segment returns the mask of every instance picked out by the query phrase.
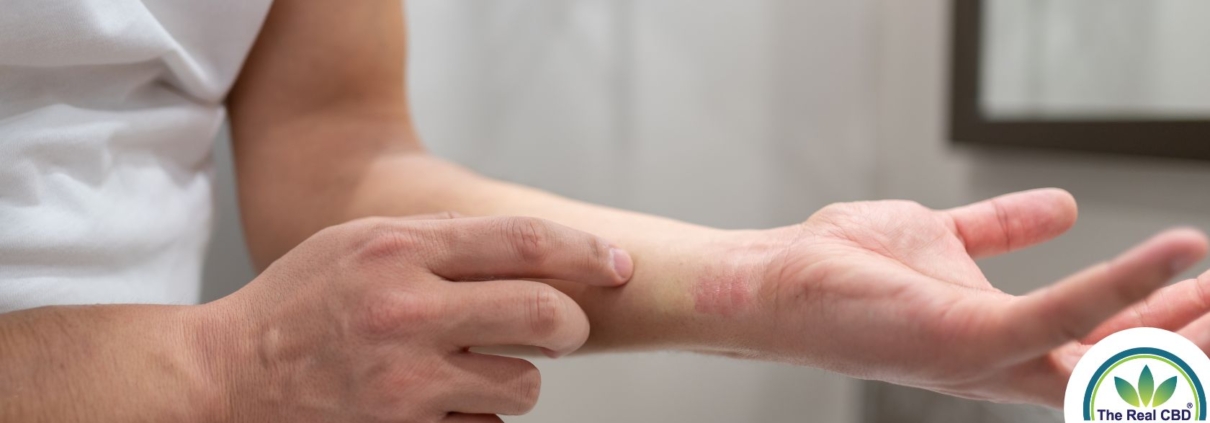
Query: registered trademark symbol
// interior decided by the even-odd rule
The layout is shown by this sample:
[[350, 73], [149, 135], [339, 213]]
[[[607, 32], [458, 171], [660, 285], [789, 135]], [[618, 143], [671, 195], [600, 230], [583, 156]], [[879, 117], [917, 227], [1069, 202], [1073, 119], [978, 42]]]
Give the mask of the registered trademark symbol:
[[1187, 408], [1193, 408], [1193, 404], [1190, 402], [1191, 403], [1187, 403]]

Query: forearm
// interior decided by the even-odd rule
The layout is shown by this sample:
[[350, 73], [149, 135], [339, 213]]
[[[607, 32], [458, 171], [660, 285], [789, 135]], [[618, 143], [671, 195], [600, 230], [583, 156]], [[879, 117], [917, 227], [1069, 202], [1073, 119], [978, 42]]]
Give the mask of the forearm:
[[375, 163], [356, 191], [349, 209], [351, 216], [382, 214], [401, 215], [438, 212], [448, 210], [468, 215], [519, 215], [545, 218], [610, 239], [631, 253], [636, 270], [629, 284], [620, 288], [599, 288], [556, 281], [549, 282], [575, 299], [588, 314], [593, 328], [586, 350], [605, 349], [701, 348], [707, 339], [721, 335], [718, 326], [709, 324], [709, 320], [720, 316], [701, 313], [695, 293], [706, 279], [728, 273], [737, 263], [716, 260], [726, 256], [728, 232], [664, 218], [590, 204], [561, 197], [538, 190], [482, 177], [451, 163], [424, 154], [397, 155]]
[[198, 333], [191, 327], [188, 306], [75, 306], [71, 307], [47, 307], [0, 314], [0, 421], [25, 422], [89, 421], [96, 422], [165, 421], [186, 422], [215, 420], [221, 407], [221, 395], [217, 394], [207, 365], [200, 353]]
[[[585, 288], [553, 281], [553, 285], [575, 298], [588, 313], [594, 327], [587, 349], [704, 348], [704, 339], [718, 340], [728, 337], [712, 320], [726, 320], [729, 308], [742, 308], [745, 298], [757, 295], [741, 277], [743, 267], [757, 267], [743, 254], [731, 254], [736, 234], [667, 219], [578, 202], [526, 187], [489, 179], [424, 153], [405, 126], [383, 125], [372, 116], [363, 118], [312, 118], [276, 126], [271, 132], [257, 133], [236, 128], [241, 200], [250, 247], [259, 266], [265, 266], [304, 239], [324, 227], [365, 216], [399, 216], [453, 211], [466, 215], [523, 215], [545, 218], [610, 239], [626, 249], [635, 261], [635, 274], [628, 286], [618, 289]], [[275, 152], [242, 146], [282, 145], [272, 139], [290, 140], [305, 149]], [[728, 277], [735, 283], [720, 285], [720, 278]]]
[[628, 250], [637, 264], [637, 272], [629, 285], [616, 291], [576, 290], [560, 286], [577, 299], [593, 320], [592, 347], [655, 347], [670, 344], [696, 347], [692, 339], [707, 326], [717, 339], [719, 329], [705, 324], [695, 315], [694, 286], [698, 274], [732, 274], [709, 268], [729, 265], [710, 252], [721, 232], [667, 220], [588, 205], [523, 188], [484, 179], [425, 155], [412, 126], [405, 83], [406, 35], [399, 2], [359, 2], [354, 4], [319, 2], [276, 2], [228, 100], [242, 211], [250, 252], [262, 268], [320, 229], [355, 218], [451, 211], [472, 215], [512, 214], [542, 217], [608, 237]]

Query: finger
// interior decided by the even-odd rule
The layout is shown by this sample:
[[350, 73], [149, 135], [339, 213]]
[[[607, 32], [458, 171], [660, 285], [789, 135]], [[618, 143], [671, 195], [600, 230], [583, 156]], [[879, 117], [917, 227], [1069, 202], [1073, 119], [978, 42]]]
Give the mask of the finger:
[[970, 255], [976, 258], [1000, 254], [1020, 249], [1053, 239], [1070, 229], [1075, 222], [1078, 214], [1075, 200], [1067, 191], [1054, 188], [1048, 188], [1012, 193], [969, 205], [947, 210], [948, 215], [953, 219], [955, 233], [963, 240]]
[[468, 414], [452, 413], [440, 422], [445, 423], [503, 423], [503, 420], [499, 417], [495, 415], [485, 414], [474, 414], [476, 415]]
[[406, 221], [435, 220], [439, 220], [454, 219], [464, 217], [460, 214], [453, 211], [447, 211], [438, 213], [402, 216], [395, 219]]
[[1032, 358], [1069, 341], [1082, 338], [1106, 319], [1147, 296], [1173, 276], [1205, 256], [1208, 243], [1204, 235], [1195, 230], [1181, 229], [1162, 233], [1108, 262], [1094, 266], [1067, 278], [1059, 283], [1013, 301], [999, 318], [998, 329], [1009, 336], [1001, 338], [1008, 343], [1000, 351], [1011, 351], [1010, 358]]
[[529, 281], [489, 281], [473, 283], [450, 284], [450, 302], [454, 308], [450, 315], [459, 317], [445, 333], [445, 339], [456, 349], [514, 345], [539, 347], [552, 357], [566, 355], [578, 349], [587, 339], [589, 332], [589, 322], [585, 313], [570, 297], [545, 284]]
[[[1208, 354], [1210, 354], [1210, 314], [1206, 314], [1198, 318], [1191, 323], [1180, 329], [1177, 333], [1183, 336], [1192, 342]], [[1205, 274], [1201, 277], [1206, 278]]]
[[539, 370], [531, 363], [522, 359], [466, 352], [451, 356], [449, 362], [455, 369], [451, 380], [449, 396], [440, 400], [439, 404], [443, 409], [462, 414], [488, 414], [519, 415], [527, 413], [536, 405], [539, 396], [541, 381]]
[[436, 274], [450, 280], [477, 280], [507, 278], [546, 278], [582, 282], [594, 285], [613, 286], [625, 283], [630, 277], [633, 270], [633, 263], [628, 253], [599, 237], [544, 220], [524, 217], [491, 218], [469, 218], [436, 222], [431, 237], [440, 247], [440, 253], [430, 258], [429, 268]]
[[1210, 271], [1195, 279], [1186, 280], [1164, 288], [1113, 317], [1093, 330], [1091, 334], [1080, 341], [1085, 344], [1093, 344], [1114, 333], [1134, 327], [1150, 327], [1175, 331], [1185, 326], [1210, 311]]

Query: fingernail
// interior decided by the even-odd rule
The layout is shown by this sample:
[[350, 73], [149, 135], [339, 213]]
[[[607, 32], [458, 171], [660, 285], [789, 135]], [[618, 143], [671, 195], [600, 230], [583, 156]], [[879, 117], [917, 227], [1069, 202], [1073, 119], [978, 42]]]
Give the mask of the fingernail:
[[610, 254], [613, 267], [616, 274], [621, 277], [623, 281], [629, 280], [633, 272], [633, 261], [630, 255], [624, 250], [617, 248], [610, 248]]

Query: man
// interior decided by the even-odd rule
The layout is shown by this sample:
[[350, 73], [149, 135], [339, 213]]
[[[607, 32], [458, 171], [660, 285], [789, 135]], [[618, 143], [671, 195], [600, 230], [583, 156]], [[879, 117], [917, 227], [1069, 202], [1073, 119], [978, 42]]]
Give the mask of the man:
[[[426, 154], [410, 120], [404, 83], [405, 38], [400, 2], [276, 1], [212, 1], [201, 5], [118, 2], [131, 10], [105, 11], [87, 2], [54, 5], [30, 0], [4, 18], [4, 40], [16, 40], [4, 53], [16, 104], [8, 109], [7, 135], [4, 217], [20, 229], [5, 228], [0, 292], [18, 309], [65, 302], [171, 302], [181, 298], [173, 280], [193, 280], [199, 242], [191, 221], [207, 203], [204, 155], [223, 101], [230, 110], [242, 211], [251, 253], [265, 272], [241, 291], [206, 305], [146, 305], [50, 306], [0, 315], [0, 421], [494, 421], [532, 408], [540, 385], [535, 369], [523, 361], [470, 352], [473, 347], [532, 344], [553, 357], [575, 351], [674, 349], [799, 364], [972, 398], [1059, 405], [1067, 376], [1087, 344], [1126, 327], [1145, 325], [1179, 330], [1204, 348], [1210, 347], [1210, 276], [1160, 287], [1206, 255], [1207, 239], [1195, 230], [1172, 230], [1039, 292], [1018, 298], [993, 289], [973, 260], [1045, 242], [1069, 229], [1077, 215], [1071, 195], [1052, 189], [1018, 193], [942, 212], [904, 201], [837, 204], [818, 211], [800, 225], [757, 231], [725, 231], [581, 203], [486, 178]], [[244, 43], [257, 39], [231, 90]], [[62, 40], [67, 30], [90, 31], [81, 39]], [[148, 190], [173, 201], [149, 200]]]

